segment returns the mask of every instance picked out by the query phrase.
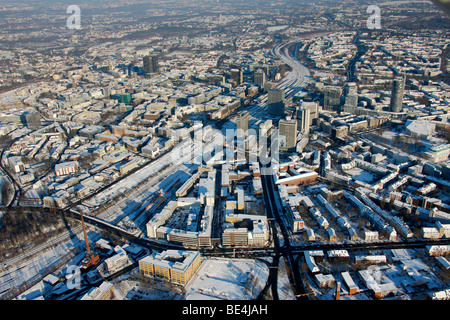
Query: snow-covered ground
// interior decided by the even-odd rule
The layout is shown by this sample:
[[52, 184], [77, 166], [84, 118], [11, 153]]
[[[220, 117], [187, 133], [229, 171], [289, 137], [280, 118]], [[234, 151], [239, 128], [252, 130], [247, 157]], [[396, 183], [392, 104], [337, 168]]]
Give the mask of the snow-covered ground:
[[[0, 271], [0, 291], [1, 295], [7, 294], [10, 289], [18, 288], [25, 284], [34, 283], [42, 278], [50, 268], [60, 267], [61, 263], [71, 263], [76, 256], [78, 251], [78, 248], [83, 246], [84, 242], [82, 233], [78, 237], [60, 243], [52, 247], [49, 247], [43, 250], [37, 250], [36, 254], [29, 258], [25, 255], [23, 255], [23, 259], [18, 259], [16, 264]], [[79, 257], [83, 258], [84, 254]]]
[[362, 169], [355, 167], [355, 168], [343, 171], [346, 173], [352, 176], [353, 179], [358, 180], [362, 182], [369, 183], [369, 184], [374, 182], [376, 179], [376, 175]]
[[[65, 269], [71, 265], [79, 265], [85, 256], [84, 250], [85, 246], [84, 237], [81, 226], [76, 226], [71, 228], [71, 232], [65, 231], [54, 237], [49, 239], [43, 244], [26, 249], [21, 253], [7, 260], [3, 261], [0, 273], [0, 298], [5, 298], [8, 293], [12, 290], [15, 292], [14, 296], [20, 292], [24, 292], [17, 299], [34, 299], [44, 293], [42, 285], [42, 279], [50, 273], [62, 278], [65, 274]], [[88, 227], [87, 235], [91, 244], [95, 243], [100, 237], [99, 233]]]
[[267, 281], [269, 273], [269, 269], [266, 264], [260, 261], [248, 259], [236, 259], [215, 258], [204, 260], [196, 274], [190, 281], [185, 288], [186, 293], [185, 300], [248, 300], [255, 299], [264, 287]]
[[267, 27], [267, 31], [270, 32], [280, 31], [285, 29], [289, 28], [289, 25], [282, 25], [280, 26], [275, 26]]
[[122, 276], [113, 282], [115, 297], [116, 300], [171, 300], [178, 299], [182, 292], [182, 288], [171, 284], [167, 282], [149, 278], [144, 281], [138, 280], [132, 276], [134, 274], [138, 272], [138, 268], [137, 268], [130, 273], [129, 273]]
[[[265, 286], [269, 275], [269, 269], [265, 263], [257, 260], [245, 259], [212, 258], [203, 260], [201, 265], [194, 276], [184, 288], [165, 281], [144, 276], [138, 274], [138, 268], [128, 273], [113, 281], [116, 300], [172, 300], [176, 299], [195, 300], [248, 300], [255, 299]], [[281, 274], [279, 280], [283, 283], [289, 280], [282, 280], [286, 276]]]
[[288, 276], [284, 259], [285, 258], [281, 257], [279, 263], [278, 275], [277, 280], [277, 289], [280, 301], [281, 300], [296, 300], [296, 298], [291, 286]]

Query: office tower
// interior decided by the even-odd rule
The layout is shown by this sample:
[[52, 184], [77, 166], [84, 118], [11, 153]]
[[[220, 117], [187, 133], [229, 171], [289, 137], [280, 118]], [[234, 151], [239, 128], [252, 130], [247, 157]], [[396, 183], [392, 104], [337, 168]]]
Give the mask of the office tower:
[[209, 80], [213, 85], [217, 86], [221, 86], [225, 84], [225, 77], [222, 75], [214, 75], [210, 77]]
[[305, 132], [309, 132], [310, 126], [310, 109], [304, 108], [297, 108], [296, 113], [297, 125], [297, 129], [300, 131]]
[[357, 94], [357, 87], [356, 83], [352, 82], [349, 82], [344, 85], [344, 91], [343, 93], [346, 98], [349, 94]]
[[295, 120], [280, 120], [278, 124], [279, 132], [279, 150], [282, 151], [288, 151], [295, 150], [296, 145], [297, 141], [297, 121]]
[[283, 116], [284, 114], [285, 105], [284, 98], [285, 100], [285, 95], [284, 90], [277, 89], [275, 88], [271, 88], [268, 92], [268, 110], [269, 114], [274, 115], [279, 115]]
[[406, 77], [404, 75], [402, 76], [396, 77], [393, 81], [392, 88], [390, 104], [390, 111], [393, 112], [402, 112], [403, 108], [403, 99], [404, 89]]
[[358, 95], [356, 94], [349, 94], [345, 97], [345, 101], [343, 109], [344, 112], [355, 113], [355, 110], [358, 104]]
[[248, 130], [249, 120], [249, 112], [247, 111], [242, 111], [237, 114], [237, 118], [236, 122], [238, 133], [239, 135], [239, 131], [243, 132], [243, 133], [245, 136]]
[[158, 56], [154, 55], [152, 57], [152, 68], [154, 73], [158, 72], [159, 70], [159, 60]]
[[230, 72], [230, 81], [233, 82], [234, 85], [239, 85], [243, 83], [243, 71], [238, 69], [231, 69]]
[[258, 87], [263, 88], [266, 80], [266, 76], [264, 72], [260, 69], [258, 69], [258, 70], [254, 72], [253, 79], [254, 84], [260, 86]]
[[143, 61], [143, 66], [144, 74], [147, 75], [151, 73], [152, 73], [152, 60], [151, 56], [146, 55], [148, 56], [144, 56]]
[[325, 94], [324, 99], [324, 110], [332, 111], [336, 111], [337, 109], [340, 105], [342, 90], [340, 87], [328, 86], [326, 86], [324, 94]]
[[309, 111], [309, 125], [311, 126], [313, 124], [314, 120], [319, 118], [319, 104], [316, 102], [302, 102], [300, 107], [303, 108], [308, 109]]
[[145, 75], [158, 72], [159, 67], [158, 66], [158, 56], [154, 55], [148, 55], [143, 58], [143, 68]]

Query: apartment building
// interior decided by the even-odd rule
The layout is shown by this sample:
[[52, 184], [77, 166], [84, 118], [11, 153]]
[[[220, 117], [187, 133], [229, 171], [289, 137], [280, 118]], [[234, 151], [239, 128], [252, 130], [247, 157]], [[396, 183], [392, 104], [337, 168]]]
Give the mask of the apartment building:
[[170, 282], [184, 286], [187, 284], [200, 266], [201, 262], [200, 253], [195, 251], [169, 250], [153, 254], [144, 258], [139, 261], [139, 271], [143, 274], [163, 279]]

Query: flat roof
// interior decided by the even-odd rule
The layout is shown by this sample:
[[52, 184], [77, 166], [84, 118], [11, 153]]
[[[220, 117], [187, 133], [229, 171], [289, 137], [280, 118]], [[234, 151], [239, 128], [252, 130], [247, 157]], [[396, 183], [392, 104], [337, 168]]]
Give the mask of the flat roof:
[[301, 174], [285, 178], [278, 179], [275, 183], [276, 184], [280, 184], [287, 183], [293, 181], [299, 180], [311, 177], [317, 177], [318, 175], [318, 173], [313, 171], [310, 172], [302, 173]]
[[167, 250], [162, 252], [147, 256], [140, 260], [142, 262], [166, 268], [170, 269], [174, 269], [185, 272], [196, 258], [201, 254], [196, 251], [172, 250]]

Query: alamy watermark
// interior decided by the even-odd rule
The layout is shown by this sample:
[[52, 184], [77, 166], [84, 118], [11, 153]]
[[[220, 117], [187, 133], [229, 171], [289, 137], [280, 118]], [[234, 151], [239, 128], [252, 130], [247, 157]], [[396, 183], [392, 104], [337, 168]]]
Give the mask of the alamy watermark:
[[66, 12], [67, 14], [71, 14], [68, 18], [66, 24], [68, 29], [81, 29], [81, 10], [79, 6], [75, 5], [70, 5], [69, 7], [68, 5]]
[[70, 265], [67, 267], [66, 274], [66, 285], [68, 289], [80, 289], [81, 287], [81, 276], [80, 267], [76, 265]]
[[368, 29], [381, 29], [381, 10], [379, 6], [375, 5], [369, 5], [367, 8], [366, 13], [371, 14], [366, 21], [366, 25]]
[[381, 284], [382, 282], [383, 277], [383, 273], [382, 273], [380, 268], [376, 265], [370, 265], [367, 269], [367, 270], [376, 282], [376, 283]]
[[249, 128], [248, 130], [234, 129], [226, 129], [225, 134], [219, 130], [211, 128], [206, 129], [203, 127], [194, 131], [194, 138], [189, 136], [182, 141], [179, 146], [174, 148], [171, 152], [171, 162], [174, 164], [180, 161], [188, 161], [199, 164], [211, 162], [221, 163], [221, 161], [229, 163], [238, 162], [245, 160], [249, 163], [254, 163], [259, 162], [261, 166], [260, 170], [262, 175], [272, 175], [272, 164], [279, 164], [279, 150], [280, 140], [278, 129], [272, 128], [270, 136], [265, 133], [259, 135], [256, 130]]

